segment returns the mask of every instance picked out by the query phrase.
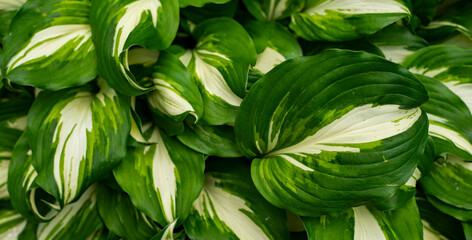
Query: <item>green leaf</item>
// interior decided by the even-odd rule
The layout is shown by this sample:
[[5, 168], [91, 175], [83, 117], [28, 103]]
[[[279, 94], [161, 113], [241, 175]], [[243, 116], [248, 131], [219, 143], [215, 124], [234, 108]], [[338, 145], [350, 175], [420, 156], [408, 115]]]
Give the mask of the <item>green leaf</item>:
[[25, 227], [27, 223], [25, 219], [18, 212], [14, 210], [0, 209], [0, 239], [17, 239]]
[[39, 223], [37, 231], [37, 240], [60, 239], [85, 239], [91, 235], [94, 232], [102, 227], [102, 223], [97, 208], [96, 185], [93, 185], [86, 190], [76, 202], [66, 205], [51, 221], [44, 223]]
[[119, 236], [132, 240], [149, 239], [155, 234], [157, 226], [154, 225], [150, 219], [142, 213], [138, 211], [131, 201], [127, 194], [119, 190], [115, 190], [103, 184], [99, 184], [97, 191], [97, 198], [98, 210], [103, 221], [106, 227]]
[[163, 115], [177, 121], [182, 121], [190, 113], [198, 120], [203, 114], [203, 102], [198, 87], [195, 82], [193, 82], [189, 71], [180, 61], [177, 57], [170, 53], [164, 51], [160, 53], [159, 58], [155, 66], [153, 76], [153, 82], [155, 86], [154, 90], [149, 93], [147, 98], [150, 108], [158, 114]]
[[253, 42], [248, 34], [243, 27], [233, 20], [228, 18], [215, 18], [206, 20], [197, 25], [192, 33], [197, 42], [196, 48], [188, 50], [182, 55], [180, 55], [180, 59], [189, 69], [194, 79], [199, 85], [202, 96], [204, 107], [204, 114], [200, 121], [201, 124], [220, 125], [234, 121], [236, 112], [245, 94], [247, 82], [249, 66], [251, 64], [255, 64], [257, 57]]
[[69, 1], [57, 0], [31, 0], [24, 4], [11, 23], [11, 33], [4, 40], [3, 64], [2, 69], [4, 77], [17, 84], [33, 86], [50, 90], [57, 90], [81, 85], [94, 79], [97, 74], [97, 60], [94, 46], [91, 36], [91, 29], [89, 23], [90, 0], [73, 0]]
[[414, 51], [420, 48], [427, 46], [428, 44], [424, 39], [413, 34], [407, 27], [401, 26], [397, 24], [393, 24], [387, 27], [368, 37], [369, 41], [373, 43], [380, 48], [383, 53], [387, 59], [393, 62], [398, 63], [402, 63], [406, 57], [414, 53]]
[[282, 19], [287, 17], [291, 15], [292, 13], [300, 11], [304, 7], [305, 0], [243, 0], [243, 2], [246, 6], [248, 10], [257, 20], [262, 21], [272, 21]]
[[441, 0], [413, 0], [415, 1], [411, 1], [413, 14], [419, 17], [424, 25], [428, 25], [433, 19], [436, 13], [437, 6], [443, 1]]
[[119, 240], [120, 238], [113, 233], [108, 230], [109, 229], [103, 228], [101, 229], [100, 229], [91, 234], [87, 239], [88, 240]]
[[472, 163], [468, 162], [461, 158], [451, 155], [447, 155], [443, 163], [437, 161], [428, 175], [421, 179], [420, 182], [429, 201], [437, 208], [443, 212], [456, 218], [462, 221], [472, 221], [472, 204], [469, 199], [472, 199]]
[[99, 90], [90, 85], [56, 92], [41, 92], [35, 101], [29, 113], [27, 130], [33, 155], [33, 165], [38, 173], [36, 181], [38, 185], [57, 198], [61, 207], [73, 201], [93, 183], [106, 177], [125, 155], [127, 139], [130, 131], [129, 101], [107, 86], [103, 79], [98, 79]]
[[190, 148], [196, 151], [204, 154], [210, 156], [226, 157], [227, 158], [242, 157], [242, 154], [238, 150], [235, 138], [234, 132], [234, 128], [230, 126], [225, 125], [217, 126], [213, 126], [194, 124], [187, 122], [184, 132], [176, 137], [181, 141], [181, 142]]
[[281, 240], [289, 238], [286, 222], [285, 212], [269, 204], [259, 193], [250, 180], [250, 172], [248, 166], [240, 159], [236, 160], [232, 159], [215, 159], [207, 163], [208, 168], [205, 175], [205, 184], [203, 190], [198, 198], [193, 204], [191, 213], [185, 222], [184, 227], [190, 239], [204, 239], [208, 240], [217, 239], [264, 239]]
[[423, 230], [418, 208], [414, 198], [411, 198], [406, 205], [398, 209], [390, 211], [380, 211], [372, 207], [366, 206], [362, 206], [353, 208], [334, 216], [323, 216], [316, 218], [307, 217], [303, 219], [310, 240], [321, 239], [344, 239], [348, 240], [357, 239], [392, 239], [423, 239]]
[[223, 4], [228, 2], [232, 0], [179, 0], [180, 6], [182, 8], [189, 6], [202, 7], [206, 4], [210, 3]]
[[423, 224], [424, 234], [424, 239], [436, 239], [440, 240], [451, 239], [463, 240], [464, 238], [462, 226], [458, 220], [448, 215], [443, 213], [434, 207], [425, 197], [421, 192], [420, 192], [416, 198]]
[[290, 28], [301, 37], [307, 40], [313, 41], [322, 40], [338, 42], [357, 39], [363, 36], [370, 35], [402, 18], [410, 16], [410, 11], [401, 0], [376, 0], [364, 2], [345, 0], [307, 0], [304, 10], [302, 12], [293, 14], [291, 19]]
[[8, 190], [10, 193], [11, 202], [15, 209], [30, 221], [35, 222], [45, 221], [49, 220], [53, 217], [54, 209], [51, 213], [51, 208], [48, 204], [55, 201], [53, 197], [46, 193], [36, 185], [35, 180], [37, 176], [37, 173], [33, 167], [32, 162], [31, 150], [28, 143], [29, 140], [25, 132], [17, 142], [13, 151], [12, 159], [12, 163], [8, 171]]
[[341, 50], [330, 50], [314, 56], [297, 58], [285, 61], [256, 82], [243, 101], [235, 123], [236, 139], [241, 152], [248, 157], [255, 158], [252, 164], [252, 178], [257, 188], [268, 201], [277, 206], [303, 216], [319, 216], [339, 212], [348, 208], [370, 203], [375, 205], [391, 198], [412, 175], [426, 143], [428, 125], [426, 115], [418, 107], [428, 99], [426, 90], [414, 76], [400, 66], [372, 54]]
[[250, 21], [245, 27], [252, 38], [255, 44], [258, 55], [256, 64], [253, 69], [263, 74], [265, 74], [274, 67], [287, 59], [302, 56], [302, 51], [300, 46], [290, 31], [289, 31], [279, 23], [273, 22], [266, 22]]
[[203, 185], [204, 158], [202, 154], [198, 153], [188, 148], [176, 139], [168, 136], [157, 128], [148, 124], [143, 127], [145, 140], [154, 144], [142, 147], [130, 148], [126, 156], [121, 164], [113, 170], [116, 180], [123, 190], [129, 194], [134, 205], [142, 212], [161, 225], [165, 226], [175, 220], [179, 220], [177, 227], [189, 213], [192, 202], [198, 197]]
[[11, 161], [9, 160], [4, 160], [0, 159], [0, 199], [7, 199], [9, 198], [9, 194], [7, 189], [8, 171]]
[[472, 222], [468, 221], [470, 222], [462, 222], [462, 224], [464, 231], [465, 236], [467, 240], [468, 240], [472, 239]]
[[150, 49], [166, 49], [171, 43], [177, 32], [179, 18], [179, 6], [177, 1], [173, 0], [105, 0], [101, 1], [92, 1], [90, 17], [94, 42], [96, 45], [100, 75], [106, 79], [111, 87], [124, 94], [131, 95], [141, 95], [154, 89], [153, 83], [137, 81], [133, 74], [130, 70], [128, 64], [128, 50], [131, 46], [136, 45], [142, 46]]
[[472, 160], [472, 115], [467, 106], [460, 97], [455, 94], [446, 85], [439, 81], [425, 76], [417, 76], [426, 88], [430, 98], [429, 102], [423, 105], [422, 108], [428, 115], [429, 123], [429, 133], [432, 137], [435, 143], [436, 154], [449, 153], [471, 160]]
[[151, 238], [151, 240], [174, 240], [174, 228], [177, 222], [177, 220], [174, 221], [170, 223], [161, 230], [158, 234]]
[[[192, 6], [181, 9], [181, 13], [185, 18], [189, 20], [193, 23], [197, 24], [207, 19], [218, 17], [226, 17], [233, 18], [237, 10], [238, 6], [238, 0], [232, 0], [230, 1], [225, 1], [228, 3], [210, 3], [206, 4], [202, 7], [192, 7]], [[190, 2], [194, 3], [199, 1], [192, 0], [188, 0], [190, 4]], [[222, 0], [222, 2], [226, 0]]]

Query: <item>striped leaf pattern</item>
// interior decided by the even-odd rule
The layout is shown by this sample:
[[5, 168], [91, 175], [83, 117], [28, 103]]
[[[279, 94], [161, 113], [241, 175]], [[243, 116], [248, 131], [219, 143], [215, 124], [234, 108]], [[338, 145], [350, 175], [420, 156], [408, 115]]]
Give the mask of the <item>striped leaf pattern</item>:
[[90, 0], [50, 0], [46, 1], [35, 0], [26, 2], [11, 23], [12, 34], [7, 36], [4, 41], [5, 50], [3, 54], [4, 59], [2, 69], [3, 75], [14, 83], [33, 86], [50, 90], [57, 90], [69, 87], [81, 85], [94, 79], [97, 74], [97, 62], [95, 49], [91, 36], [91, 28], [89, 22]]
[[301, 0], [256, 0], [258, 1], [250, 0], [243, 0], [243, 2], [246, 6], [248, 10], [257, 20], [262, 21], [272, 21], [285, 18], [289, 16], [293, 13], [298, 11], [302, 8], [305, 1]]
[[338, 212], [342, 209], [358, 206], [366, 203], [379, 204], [393, 196], [412, 175], [426, 143], [428, 126], [427, 117], [418, 106], [427, 101], [427, 92], [418, 80], [410, 73], [398, 65], [371, 54], [341, 50], [331, 50], [314, 56], [294, 59], [282, 63], [254, 84], [242, 104], [235, 125], [235, 129], [238, 145], [242, 153], [249, 157], [255, 157], [251, 170], [254, 183], [263, 196], [276, 206], [287, 209], [302, 216], [318, 216]]
[[142, 82], [138, 82], [129, 69], [127, 52], [129, 48], [134, 45], [143, 46], [152, 49], [165, 49], [170, 45], [177, 32], [178, 22], [179, 5], [178, 1], [172, 0], [107, 0], [105, 1], [92, 1], [92, 9], [90, 16], [94, 41], [97, 49], [98, 63], [101, 75], [107, 80], [109, 85], [121, 93], [129, 95], [140, 95], [151, 91], [154, 87], [152, 83]]
[[366, 35], [372, 34], [398, 20], [407, 17], [411, 14], [407, 6], [400, 0], [359, 0], [355, 1], [345, 0], [307, 0], [304, 9], [299, 13], [292, 14], [290, 28], [297, 34], [305, 39], [312, 41], [319, 40], [332, 41], [336, 42], [341, 41], [353, 40]]
[[106, 85], [105, 80], [101, 79], [98, 82], [98, 88], [91, 85], [86, 85], [82, 87], [55, 92], [41, 92], [31, 108], [27, 127], [30, 139], [30, 144], [33, 154], [33, 165], [38, 173], [36, 183], [59, 200], [61, 207], [73, 201], [94, 182], [103, 178], [119, 163], [126, 153], [126, 143], [130, 130], [129, 102]]
[[205, 177], [205, 185], [199, 197], [193, 204], [191, 213], [184, 224], [185, 230], [191, 239], [269, 239], [273, 240], [278, 239], [289, 239], [287, 228], [284, 224], [285, 220], [285, 216], [284, 212], [268, 204], [258, 192], [250, 181], [249, 168], [245, 166], [241, 159], [235, 160], [225, 159], [215, 159], [207, 164], [208, 168]]
[[[138, 147], [130, 149], [122, 163], [113, 171], [116, 179], [121, 188], [130, 195], [132, 201], [138, 209], [147, 215], [153, 220], [164, 226], [180, 219], [185, 219], [189, 212], [192, 202], [198, 197], [203, 185], [203, 181], [204, 159], [203, 154], [198, 153], [188, 148], [173, 137], [167, 136], [164, 132], [150, 124], [143, 126], [144, 138], [151, 144], [147, 146]], [[183, 222], [179, 221], [178, 226]]]

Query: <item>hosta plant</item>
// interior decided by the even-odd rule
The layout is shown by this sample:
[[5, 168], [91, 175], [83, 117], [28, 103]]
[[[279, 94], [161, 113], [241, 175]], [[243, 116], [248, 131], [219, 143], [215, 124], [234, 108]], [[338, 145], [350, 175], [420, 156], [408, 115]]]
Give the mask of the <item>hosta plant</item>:
[[163, 239], [319, 240], [324, 239], [368, 240], [389, 239], [472, 239], [472, 4], [465, 0], [79, 0], [0, 0], [0, 239], [108, 239], [154, 240]]

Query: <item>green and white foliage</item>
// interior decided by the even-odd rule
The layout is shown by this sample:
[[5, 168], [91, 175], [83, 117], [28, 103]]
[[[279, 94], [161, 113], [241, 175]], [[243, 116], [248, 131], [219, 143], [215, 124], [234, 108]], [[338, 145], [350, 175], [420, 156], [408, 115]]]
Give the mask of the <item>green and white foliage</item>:
[[58, 214], [50, 221], [38, 224], [37, 233], [37, 240], [62, 239], [85, 239], [97, 230], [103, 227], [97, 208], [96, 185], [93, 185], [84, 192], [76, 202], [64, 206]]
[[11, 33], [3, 41], [4, 46], [2, 70], [3, 76], [17, 84], [33, 86], [50, 90], [57, 90], [80, 85], [90, 81], [97, 76], [97, 59], [91, 36], [91, 28], [89, 22], [90, 0], [49, 0], [45, 1], [39, 0], [32, 0], [25, 3], [13, 19], [10, 27]]
[[192, 203], [198, 196], [202, 188], [204, 179], [203, 171], [205, 166], [203, 154], [198, 153], [188, 148], [177, 140], [176, 138], [167, 136], [164, 132], [148, 123], [143, 128], [143, 134], [145, 139], [149, 142], [154, 144], [140, 147], [130, 148], [126, 156], [121, 164], [113, 170], [116, 179], [121, 188], [130, 195], [131, 200], [136, 207], [142, 212], [161, 225], [164, 226], [175, 221], [179, 221], [177, 227], [181, 222], [189, 213]]
[[182, 134], [176, 136], [183, 144], [196, 151], [209, 156], [227, 157], [228, 158], [240, 157], [244, 156], [240, 153], [235, 140], [234, 127], [226, 125], [215, 126], [186, 123], [185, 128]]
[[135, 208], [128, 195], [120, 190], [109, 187], [104, 184], [99, 184], [97, 191], [97, 199], [98, 209], [105, 226], [117, 235], [125, 238], [126, 239], [134, 240], [149, 239], [153, 237], [157, 232], [157, 226], [145, 215]]
[[167, 117], [177, 121], [182, 121], [189, 114], [193, 115], [197, 121], [203, 114], [203, 102], [197, 84], [193, 81], [189, 71], [180, 61], [176, 56], [170, 53], [164, 51], [160, 53], [159, 58], [155, 66], [154, 71], [152, 76], [155, 89], [148, 94], [147, 98], [150, 108], [155, 112], [163, 117]]
[[423, 240], [423, 229], [419, 211], [414, 198], [411, 198], [403, 207], [390, 211], [381, 211], [369, 206], [361, 206], [350, 209], [335, 216], [329, 216], [325, 215], [317, 218], [313, 218], [307, 217], [303, 219], [308, 235], [309, 240], [323, 239], [362, 240], [372, 239], [381, 240], [412, 239]]
[[294, 13], [291, 18], [290, 28], [297, 34], [304, 39], [312, 41], [321, 40], [337, 42], [357, 39], [363, 36], [370, 35], [387, 26], [405, 17], [409, 17], [411, 13], [407, 6], [400, 0], [359, 0], [355, 1], [347, 0], [307, 0], [304, 9], [299, 13]]
[[192, 34], [197, 43], [195, 49], [189, 49], [179, 55], [180, 59], [184, 65], [188, 67], [194, 80], [199, 86], [203, 101], [204, 109], [203, 117], [199, 120], [201, 124], [220, 125], [234, 121], [236, 112], [245, 94], [246, 89], [249, 66], [255, 64], [257, 56], [253, 43], [249, 35], [240, 24], [229, 18], [214, 18], [204, 21], [198, 24], [193, 31]]
[[14, 210], [0, 209], [0, 239], [18, 239], [18, 237], [22, 232], [24, 230], [27, 223], [25, 219], [18, 212]]
[[459, 220], [464, 221], [472, 221], [472, 204], [470, 200], [472, 197], [472, 162], [466, 160], [456, 156], [447, 154], [443, 159], [438, 159], [429, 174], [420, 180], [421, 185], [428, 199], [432, 204], [434, 206], [443, 212], [454, 217]]
[[300, 46], [292, 34], [287, 29], [277, 22], [265, 22], [251, 21], [244, 26], [253, 39], [258, 55], [256, 64], [252, 69], [260, 73], [265, 74], [274, 67], [287, 59], [302, 56], [302, 51]]
[[373, 35], [369, 36], [369, 41], [373, 43], [380, 48], [386, 59], [399, 64], [403, 62], [406, 57], [414, 53], [418, 49], [426, 46], [429, 44], [423, 39], [415, 35], [406, 27], [395, 24], [392, 24]]
[[289, 239], [288, 231], [286, 225], [286, 221], [285, 212], [269, 204], [260, 194], [250, 180], [250, 169], [242, 159], [214, 159], [207, 162], [207, 169], [205, 175], [205, 185], [199, 197], [193, 204], [191, 213], [185, 222], [184, 227], [190, 239], [232, 239], [236, 240], [265, 239], [278, 240]]
[[451, 153], [466, 159], [472, 160], [472, 115], [468, 107], [461, 98], [448, 88], [446, 84], [429, 77], [418, 75], [418, 77], [426, 88], [429, 95], [429, 102], [425, 104], [421, 108], [428, 114], [429, 124], [429, 133], [435, 143], [436, 154]]
[[428, 99], [426, 90], [414, 76], [403, 68], [380, 57], [367, 53], [342, 50], [329, 50], [317, 55], [288, 60], [275, 68], [255, 83], [243, 101], [235, 123], [236, 138], [241, 152], [248, 157], [255, 158], [252, 163], [252, 178], [257, 188], [268, 201], [277, 206], [303, 216], [319, 216], [333, 213], [368, 203], [380, 204], [396, 194], [400, 187], [412, 176], [419, 158], [423, 153], [427, 138], [428, 124], [426, 114], [418, 107]]
[[92, 1], [92, 9], [90, 15], [90, 20], [92, 28], [93, 38], [97, 51], [99, 70], [100, 74], [107, 80], [109, 85], [121, 93], [128, 95], [140, 95], [150, 91], [154, 88], [153, 84], [149, 82], [140, 82], [136, 80], [133, 74], [129, 69], [127, 53], [129, 48], [134, 45], [138, 45], [151, 49], [165, 49], [169, 46], [176, 35], [179, 21], [179, 3], [175, 0], [105, 0], [101, 1]]
[[106, 177], [125, 155], [127, 139], [130, 132], [130, 113], [128, 100], [107, 86], [103, 79], [98, 79], [98, 88], [92, 85], [86, 85], [81, 87], [54, 92], [41, 92], [35, 101], [29, 113], [27, 131], [29, 136], [33, 159], [33, 165], [38, 173], [36, 183], [58, 200], [60, 205], [63, 206], [73, 201], [93, 183]]
[[292, 13], [300, 11], [304, 7], [305, 0], [243, 0], [243, 2], [246, 6], [248, 10], [257, 20], [262, 21], [270, 21], [279, 20], [287, 17], [291, 15]]
[[180, 6], [182, 8], [190, 6], [201, 7], [202, 7], [206, 4], [210, 3], [223, 4], [228, 2], [232, 0], [179, 0]]
[[0, 0], [0, 11], [11, 11], [16, 10], [22, 6], [26, 1], [27, 0]]
[[36, 185], [35, 180], [37, 176], [37, 173], [32, 164], [32, 153], [29, 144], [29, 140], [25, 132], [18, 141], [14, 149], [12, 157], [12, 162], [8, 172], [8, 189], [13, 207], [24, 217], [30, 221], [37, 222], [50, 220], [54, 215], [55, 210], [50, 207], [49, 202], [53, 202], [56, 200], [47, 194], [40, 188]]
[[[206, 4], [201, 7], [192, 7], [192, 6], [181, 9], [181, 14], [183, 18], [180, 23], [183, 30], [188, 33], [191, 33], [196, 25], [197, 24], [205, 20], [217, 17], [226, 17], [233, 18], [238, 10], [239, 0], [232, 0], [230, 1], [226, 1], [226, 3], [218, 3], [215, 1], [211, 3]], [[191, 0], [187, 0], [192, 3], [196, 3], [199, 1]], [[222, 2], [225, 0], [221, 0]]]
[[464, 235], [464, 230], [462, 226], [460, 221], [440, 211], [433, 206], [426, 198], [422, 192], [419, 192], [417, 196], [416, 195], [416, 200], [419, 210], [423, 225], [423, 236], [425, 240], [439, 240], [456, 239], [465, 240]]

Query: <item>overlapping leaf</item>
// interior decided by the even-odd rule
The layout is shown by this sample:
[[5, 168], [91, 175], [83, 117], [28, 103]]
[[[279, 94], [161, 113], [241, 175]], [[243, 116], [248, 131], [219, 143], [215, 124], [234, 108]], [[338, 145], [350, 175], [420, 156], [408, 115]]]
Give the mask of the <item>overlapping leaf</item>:
[[236, 136], [240, 150], [248, 157], [257, 157], [252, 163], [252, 177], [258, 190], [273, 204], [303, 216], [318, 216], [335, 212], [367, 203], [378, 204], [392, 197], [411, 176], [426, 143], [428, 126], [426, 115], [418, 107], [428, 99], [426, 90], [413, 75], [401, 67], [377, 56], [365, 53], [339, 50], [330, 50], [314, 56], [289, 60], [276, 67], [257, 82], [251, 89], [242, 104], [235, 125]]
[[61, 207], [73, 201], [94, 182], [106, 177], [125, 155], [127, 138], [130, 132], [130, 117], [128, 100], [124, 98], [106, 85], [104, 79], [98, 79], [99, 90], [90, 85], [86, 85], [82, 87], [55, 92], [41, 92], [35, 101], [29, 113], [27, 130], [33, 155], [33, 165], [38, 173], [37, 184], [58, 199]]
[[303, 8], [305, 1], [303, 0], [243, 0], [243, 2], [246, 6], [248, 10], [257, 20], [262, 21], [272, 21], [282, 19], [289, 16], [293, 13], [299, 11]]
[[124, 191], [128, 193], [134, 205], [153, 220], [164, 226], [175, 221], [180, 221], [176, 224], [180, 224], [185, 219], [189, 212], [192, 203], [198, 196], [203, 185], [203, 181], [204, 159], [203, 154], [198, 153], [188, 148], [176, 139], [168, 136], [159, 129], [148, 124], [144, 130], [144, 136], [147, 141], [154, 144], [148, 146], [138, 147], [129, 150], [123, 162], [114, 170], [114, 174], [118, 183]]
[[250, 64], [255, 64], [257, 58], [253, 43], [250, 37], [243, 27], [233, 20], [228, 18], [215, 18], [201, 22], [196, 26], [192, 34], [197, 42], [196, 47], [181, 54], [180, 59], [190, 70], [194, 79], [199, 85], [202, 96], [204, 107], [204, 113], [199, 122], [214, 125], [219, 125], [231, 122], [234, 122], [235, 114], [245, 94], [247, 82], [247, 75]]
[[342, 41], [353, 40], [373, 33], [401, 19], [410, 15], [410, 11], [406, 5], [400, 0], [376, 0], [372, 1], [362, 0], [355, 1], [345, 0], [307, 0], [304, 9], [299, 13], [294, 13], [291, 19], [290, 28], [296, 33], [303, 38], [312, 41], [318, 40], [335, 41]]
[[51, 0], [45, 1], [33, 0], [26, 3], [17, 14], [11, 24], [11, 34], [4, 39], [4, 46], [2, 70], [4, 76], [13, 82], [24, 85], [29, 85], [50, 90], [57, 90], [69, 87], [81, 85], [94, 79], [97, 73], [97, 62], [95, 50], [92, 40], [89, 22], [90, 0]]
[[256, 65], [252, 68], [256, 71], [265, 74], [274, 67], [287, 59], [302, 56], [302, 51], [300, 45], [289, 31], [279, 23], [273, 22], [264, 23], [263, 22], [252, 21], [245, 25], [245, 27], [252, 38], [254, 42], [258, 55]]
[[91, 9], [90, 18], [94, 42], [96, 46], [100, 74], [107, 80], [109, 85], [121, 93], [129, 95], [139, 95], [151, 91], [154, 87], [151, 82], [138, 82], [130, 70], [128, 64], [128, 58], [127, 53], [129, 48], [134, 45], [138, 45], [152, 49], [165, 49], [170, 45], [177, 32], [178, 22], [179, 5], [178, 1], [172, 0], [105, 0], [103, 1], [93, 1]]
[[207, 164], [208, 168], [205, 177], [205, 184], [203, 190], [198, 198], [194, 203], [190, 214], [184, 225], [186, 232], [191, 239], [259, 239], [283, 240], [289, 238], [287, 228], [285, 224], [285, 213], [269, 204], [257, 191], [253, 184], [250, 182], [249, 169], [241, 160], [215, 159]]
[[380, 211], [372, 207], [361, 206], [350, 209], [347, 211], [333, 217], [324, 215], [318, 218], [304, 218], [304, 223], [310, 240], [323, 239], [343, 239], [347, 240], [358, 239], [416, 239], [420, 240], [423, 239], [423, 230], [418, 208], [414, 198], [411, 198], [404, 207], [391, 211]]
[[26, 225], [26, 221], [18, 212], [14, 210], [0, 209], [0, 239], [17, 239], [18, 237], [24, 229]]

